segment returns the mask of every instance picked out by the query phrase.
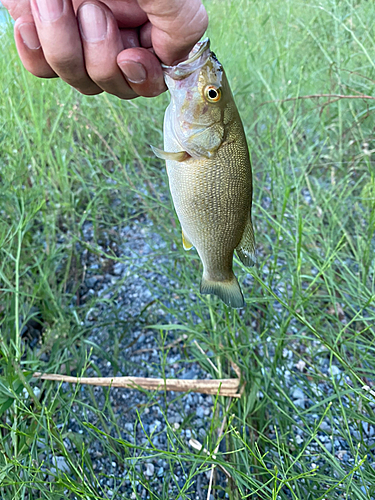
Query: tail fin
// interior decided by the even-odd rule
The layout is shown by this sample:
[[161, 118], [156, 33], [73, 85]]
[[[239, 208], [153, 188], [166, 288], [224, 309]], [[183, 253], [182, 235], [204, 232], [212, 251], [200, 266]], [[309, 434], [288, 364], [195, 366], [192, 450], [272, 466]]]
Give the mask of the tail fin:
[[234, 308], [241, 308], [245, 306], [244, 298], [239, 285], [237, 279], [233, 273], [232, 279], [227, 281], [212, 281], [207, 279], [203, 277], [201, 282], [200, 291], [203, 294], [212, 294], [216, 295], [227, 305]]

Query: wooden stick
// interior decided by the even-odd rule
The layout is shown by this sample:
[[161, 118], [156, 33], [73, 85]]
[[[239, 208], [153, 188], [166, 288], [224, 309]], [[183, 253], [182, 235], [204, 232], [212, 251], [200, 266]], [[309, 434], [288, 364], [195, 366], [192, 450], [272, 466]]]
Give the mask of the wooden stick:
[[43, 374], [37, 372], [32, 375], [37, 378], [59, 382], [75, 383], [108, 387], [115, 387], [133, 389], [142, 388], [147, 390], [151, 390], [185, 392], [191, 391], [206, 394], [225, 396], [240, 398], [241, 394], [239, 391], [240, 379], [219, 379], [213, 380], [209, 379], [201, 380], [168, 379], [156, 378], [132, 377], [76, 377], [57, 374]]

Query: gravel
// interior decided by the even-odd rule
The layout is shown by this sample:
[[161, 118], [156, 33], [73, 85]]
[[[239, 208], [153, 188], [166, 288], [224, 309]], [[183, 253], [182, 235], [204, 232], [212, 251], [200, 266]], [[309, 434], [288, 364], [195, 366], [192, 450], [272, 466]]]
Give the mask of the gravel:
[[[155, 318], [155, 323], [175, 323], [175, 319], [155, 302], [169, 289], [172, 295], [176, 284], [159, 271], [163, 265], [169, 264], [167, 243], [154, 230], [152, 220], [137, 220], [120, 230], [113, 228], [118, 234], [117, 240], [122, 243], [116, 248], [116, 254], [120, 256], [121, 262], [106, 261], [97, 255], [86, 251], [82, 253], [83, 265], [86, 270], [85, 280], [80, 291], [82, 302], [100, 298], [88, 311], [84, 323], [91, 331], [86, 341], [91, 346], [96, 346], [90, 357], [91, 364], [85, 372], [85, 376], [105, 376], [176, 377], [184, 379], [211, 378], [197, 363], [192, 363], [187, 357], [180, 343], [168, 350], [164, 373], [160, 360], [161, 350], [154, 332], [146, 328], [141, 313], [146, 307]], [[185, 470], [176, 464], [171, 471], [169, 462], [156, 456], [152, 449], [169, 450], [172, 444], [181, 451], [177, 438], [194, 453], [188, 442], [192, 437], [204, 443], [210, 428], [214, 403], [212, 396], [199, 394], [157, 393], [155, 397], [137, 390], [111, 389], [108, 396], [104, 388], [94, 387], [93, 391], [98, 408], [104, 411], [109, 400], [119, 432], [112, 428], [111, 434], [131, 444], [147, 448], [147, 459], [137, 460], [137, 456], [143, 454], [139, 449], [119, 460], [103, 449], [102, 441], [93, 439], [88, 450], [102, 486], [109, 497], [111, 491], [130, 499], [135, 487], [141, 498], [149, 498], [142, 484], [147, 480], [154, 493], [160, 495], [167, 490], [170, 498], [177, 498], [187, 479]], [[104, 431], [96, 412], [81, 408], [83, 404], [92, 405], [89, 387], [81, 386], [79, 397], [80, 403], [73, 403], [73, 412], [78, 418], [70, 418], [68, 432], [82, 433], [82, 421], [90, 423]], [[204, 472], [199, 481], [195, 480], [187, 491], [191, 498], [205, 498], [209, 479]], [[87, 223], [82, 230], [88, 244], [93, 244], [93, 227]], [[111, 246], [111, 233], [107, 232], [99, 243], [103, 250]], [[223, 473], [217, 472], [217, 484], [226, 487], [226, 479]], [[173, 333], [166, 336], [165, 344], [175, 341], [181, 333]], [[113, 346], [115, 335], [119, 344], [117, 349], [118, 357], [114, 356]], [[63, 384], [63, 390], [69, 393], [74, 389], [68, 384]], [[100, 326], [104, 319], [110, 324], [113, 319], [113, 326]], [[136, 486], [131, 478], [138, 475], [139, 482]], [[151, 271], [145, 265], [151, 258], [152, 262]], [[71, 448], [71, 443], [66, 439], [66, 445]], [[174, 435], [168, 430], [168, 426], [172, 427]], [[192, 300], [198, 300], [192, 293]]]
[[[128, 375], [150, 377], [209, 378], [208, 374], [196, 363], [190, 362], [179, 343], [168, 350], [164, 373], [160, 360], [161, 350], [152, 331], [145, 328], [141, 313], [146, 307], [155, 319], [155, 323], [166, 324], [175, 322], [175, 318], [157, 304], [166, 287], [173, 293], [176, 284], [159, 271], [167, 262], [168, 245], [155, 230], [151, 221], [144, 219], [135, 221], [122, 229], [112, 228], [119, 235], [116, 253], [122, 260], [118, 262], [108, 261], [99, 255], [82, 250], [82, 262], [85, 269], [85, 279], [80, 291], [81, 303], [95, 299], [84, 320], [84, 325], [92, 329], [86, 340], [88, 351], [94, 346], [85, 376], [123, 376]], [[158, 455], [157, 450], [167, 451], [173, 446], [180, 451], [179, 439], [187, 448], [190, 439], [195, 438], [204, 444], [210, 427], [214, 403], [212, 396], [196, 394], [159, 393], [152, 399], [149, 393], [114, 388], [109, 391], [99, 387], [92, 388], [98, 409], [104, 412], [110, 402], [117, 428], [110, 428], [110, 435], [138, 447], [126, 455], [122, 447], [120, 454], [114, 455], [104, 448], [102, 439], [91, 439], [88, 450], [101, 486], [109, 497], [122, 498], [135, 498], [134, 488], [142, 499], [149, 496], [143, 485], [146, 480], [155, 494], [167, 494], [172, 498], [179, 498], [179, 490], [184, 487], [187, 477], [183, 468], [175, 465], [172, 471], [168, 461]], [[278, 369], [279, 381], [295, 406], [307, 410], [315, 404], [317, 398], [333, 394], [333, 386], [329, 379], [333, 376], [337, 383], [348, 383], [338, 365], [330, 364], [324, 348], [317, 339], [310, 342], [305, 354], [316, 353], [319, 347], [319, 357], [315, 356], [314, 363], [327, 378], [318, 383], [309, 382], [314, 393], [308, 393], [300, 383], [307, 365], [298, 354], [302, 348], [297, 338], [283, 352], [284, 364]], [[352, 467], [355, 459], [350, 452], [350, 444], [339, 435], [341, 422], [321, 421], [317, 434], [320, 445], [314, 440], [307, 445], [305, 455], [311, 455], [311, 469], [325, 465], [321, 445], [345, 466]], [[106, 433], [97, 411], [90, 410], [93, 401], [88, 387], [82, 386], [72, 408], [72, 415], [67, 431], [80, 434], [89, 432], [81, 423], [91, 424]], [[197, 475], [188, 489], [189, 498], [206, 498], [209, 477], [205, 472]], [[295, 444], [302, 448], [310, 436], [303, 431], [304, 423], [295, 415]], [[361, 430], [374, 450], [375, 444], [375, 427], [364, 420]], [[51, 458], [52, 468], [68, 474], [68, 466], [62, 457]], [[93, 227], [87, 222], [82, 230], [87, 243], [94, 246]], [[110, 231], [102, 235], [99, 245], [104, 251], [112, 245]], [[226, 476], [217, 470], [217, 484], [227, 487]], [[271, 336], [266, 340], [269, 344], [268, 355], [271, 361], [275, 354]], [[320, 416], [308, 413], [309, 424], [314, 428]], [[62, 389], [73, 396], [74, 387], [63, 383]], [[165, 336], [165, 344], [174, 341], [179, 334]], [[353, 439], [360, 439], [359, 430], [351, 429]], [[269, 438], [276, 439], [275, 429], [270, 425]], [[174, 298], [181, 308], [192, 307]], [[281, 316], [283, 308], [276, 302], [275, 309]], [[290, 329], [297, 334], [297, 326], [292, 320]], [[349, 397], [343, 396], [342, 403], [351, 405]], [[73, 448], [70, 439], [64, 441], [68, 449]], [[220, 490], [219, 498], [227, 498], [227, 494]], [[273, 327], [278, 328], [278, 319], [275, 315]], [[30, 328], [30, 337], [34, 340], [35, 332]], [[152, 268], [145, 265], [151, 257]], [[194, 302], [197, 298], [191, 293], [190, 301]], [[260, 341], [259, 354], [264, 355]], [[259, 399], [265, 396], [259, 391]], [[136, 458], [142, 454], [142, 462]], [[134, 475], [139, 478], [134, 484]], [[108, 326], [102, 326], [105, 319]]]

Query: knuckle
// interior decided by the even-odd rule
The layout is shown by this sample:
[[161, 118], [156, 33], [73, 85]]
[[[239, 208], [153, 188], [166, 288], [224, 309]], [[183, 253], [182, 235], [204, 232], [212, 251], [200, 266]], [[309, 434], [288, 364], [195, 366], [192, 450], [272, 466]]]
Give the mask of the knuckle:
[[64, 78], [64, 81], [84, 95], [96, 95], [101, 93], [102, 89], [95, 84], [88, 76], [80, 78]]
[[46, 59], [49, 64], [58, 74], [65, 75], [74, 75], [78, 74], [82, 72], [82, 64], [81, 57], [78, 61], [74, 55], [68, 54], [59, 55], [54, 53], [50, 54], [46, 54]]
[[114, 75], [111, 73], [99, 74], [90, 72], [90, 75], [93, 81], [95, 81], [99, 86], [104, 87], [109, 87], [114, 86]]

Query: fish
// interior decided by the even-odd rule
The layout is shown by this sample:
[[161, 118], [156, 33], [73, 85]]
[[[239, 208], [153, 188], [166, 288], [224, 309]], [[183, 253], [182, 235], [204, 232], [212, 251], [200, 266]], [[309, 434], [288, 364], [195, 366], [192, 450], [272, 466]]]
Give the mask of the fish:
[[230, 307], [241, 308], [245, 305], [244, 297], [232, 267], [234, 250], [245, 267], [255, 263], [255, 244], [252, 220], [252, 171], [249, 152], [244, 129], [223, 67], [211, 50], [209, 38], [196, 43], [186, 60], [174, 66], [162, 65], [165, 80], [171, 99], [164, 116], [164, 150], [151, 146], [155, 155], [165, 161], [173, 203], [182, 229], [182, 241], [185, 251], [195, 247], [203, 266], [203, 273], [200, 288], [201, 294], [214, 294]]

